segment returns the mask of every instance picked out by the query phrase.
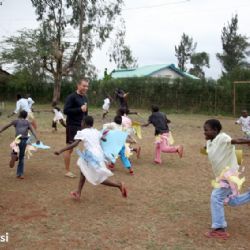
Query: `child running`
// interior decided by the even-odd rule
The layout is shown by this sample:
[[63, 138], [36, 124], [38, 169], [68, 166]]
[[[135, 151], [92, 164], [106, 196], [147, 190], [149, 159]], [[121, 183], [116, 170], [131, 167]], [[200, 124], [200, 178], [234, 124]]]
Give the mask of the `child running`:
[[59, 107], [56, 106], [53, 108], [54, 116], [52, 123], [52, 129], [53, 127], [56, 132], [57, 130], [57, 124], [59, 121], [61, 125], [66, 128], [66, 126], [65, 119]]
[[[123, 131], [122, 121], [122, 117], [119, 115], [118, 115], [114, 117], [114, 122], [108, 123], [109, 124], [104, 124], [103, 127], [104, 131], [111, 130], [118, 130]], [[120, 151], [119, 154], [121, 161], [124, 167], [128, 170], [129, 170], [130, 175], [134, 175], [134, 171], [132, 165], [130, 161], [126, 155], [126, 146], [124, 145]], [[113, 162], [108, 165], [109, 169], [113, 170], [115, 166], [115, 163]], [[128, 141], [130, 141], [129, 137], [127, 140]]]
[[242, 113], [241, 117], [234, 123], [241, 125], [242, 126], [242, 130], [246, 137], [246, 138], [250, 138], [250, 116], [248, 116], [248, 114], [247, 110], [242, 110], [241, 115]]
[[77, 132], [76, 136], [74, 138], [74, 142], [66, 147], [54, 153], [59, 156], [64, 151], [72, 149], [78, 145], [82, 141], [85, 149], [83, 152], [79, 152], [79, 158], [77, 162], [81, 172], [78, 188], [77, 190], [70, 193], [73, 199], [79, 200], [81, 195], [82, 189], [85, 183], [86, 178], [91, 184], [96, 185], [101, 184], [112, 187], [118, 188], [121, 192], [123, 197], [127, 198], [127, 190], [123, 182], [116, 183], [109, 181], [108, 178], [114, 174], [106, 167], [105, 162], [104, 154], [100, 142], [101, 140], [105, 140], [102, 135], [100, 131], [96, 130], [93, 126], [94, 122], [93, 117], [89, 116], [85, 116], [83, 123], [83, 129]]
[[211, 238], [217, 238], [226, 239], [230, 236], [226, 231], [227, 223], [225, 219], [224, 208], [224, 204], [232, 206], [238, 206], [250, 202], [250, 191], [243, 194], [239, 195], [239, 190], [242, 184], [243, 179], [239, 179], [239, 168], [236, 157], [234, 144], [249, 144], [250, 139], [233, 139], [225, 133], [221, 132], [222, 127], [220, 121], [214, 119], [205, 121], [204, 130], [205, 139], [207, 140], [206, 147], [208, 158], [211, 163], [213, 172], [216, 178], [217, 185], [214, 185], [214, 188], [211, 194], [211, 206], [212, 226], [212, 230], [206, 233], [205, 236]]
[[109, 96], [106, 96], [105, 100], [104, 98], [104, 103], [102, 107], [103, 111], [103, 114], [102, 119], [104, 120], [106, 116], [109, 112], [110, 105], [111, 101]]
[[[125, 108], [121, 108], [117, 110], [117, 115], [120, 115], [122, 118], [122, 124], [123, 130], [127, 132], [129, 136], [130, 142], [132, 144], [137, 144], [137, 142], [134, 138], [134, 130], [132, 126], [132, 120], [128, 117], [129, 111], [129, 110]], [[138, 160], [139, 157], [140, 159], [141, 146], [140, 148], [139, 144], [137, 148], [131, 147], [130, 146], [131, 151], [135, 152]]]
[[181, 158], [183, 154], [183, 146], [181, 145], [175, 146], [171, 146], [169, 142], [169, 129], [168, 125], [171, 121], [167, 119], [167, 115], [159, 111], [159, 107], [155, 105], [152, 105], [152, 114], [148, 119], [148, 123], [142, 125], [142, 127], [146, 127], [151, 124], [155, 127], [155, 132], [156, 140], [155, 145], [155, 156], [154, 163], [159, 164], [163, 163], [162, 162], [161, 157], [161, 152], [168, 153], [178, 153], [179, 157]]
[[38, 140], [35, 132], [31, 124], [27, 119], [28, 114], [26, 111], [22, 110], [19, 115], [19, 119], [13, 121], [5, 126], [1, 129], [0, 128], [0, 133], [2, 132], [11, 126], [14, 126], [16, 131], [16, 137], [20, 135], [21, 135], [20, 139], [20, 143], [18, 144], [18, 148], [19, 154], [13, 150], [11, 154], [11, 159], [9, 165], [12, 169], [14, 166], [16, 161], [19, 159], [16, 175], [18, 179], [24, 179], [24, 161], [25, 151], [27, 143], [28, 137], [28, 131], [30, 130], [37, 142], [37, 144], [40, 144], [39, 140]]
[[22, 97], [20, 94], [17, 94], [16, 99], [17, 97], [16, 108], [8, 117], [9, 118], [14, 115], [17, 114], [18, 114], [23, 110], [27, 112], [27, 118], [31, 123], [34, 129], [36, 130], [37, 128], [36, 119], [35, 121], [34, 115], [31, 109], [30, 108], [29, 104], [27, 99]]

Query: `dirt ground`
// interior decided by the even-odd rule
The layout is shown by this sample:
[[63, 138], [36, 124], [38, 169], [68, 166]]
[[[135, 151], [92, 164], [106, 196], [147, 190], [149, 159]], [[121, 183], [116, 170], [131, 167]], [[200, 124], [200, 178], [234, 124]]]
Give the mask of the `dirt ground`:
[[[209, 204], [211, 188], [209, 183], [213, 177], [207, 158], [199, 153], [200, 148], [204, 145], [203, 126], [204, 121], [211, 117], [198, 115], [168, 115], [172, 123], [171, 127], [176, 144], [183, 144], [185, 148], [184, 157], [180, 160], [176, 154], [166, 154], [162, 156], [163, 164], [159, 166], [152, 163], [154, 151], [153, 146], [154, 136], [152, 127], [144, 128], [143, 133], [143, 138], [140, 142], [142, 148], [141, 159], [132, 158], [135, 171], [135, 175], [131, 177], [121, 165], [117, 163], [112, 179], [124, 181], [128, 188], [128, 198], [124, 200], [118, 190], [100, 185], [96, 186], [86, 183], [80, 202], [76, 202], [69, 197], [69, 192], [75, 189], [78, 183], [78, 178], [72, 179], [64, 177], [63, 157], [53, 155], [54, 150], [59, 149], [65, 145], [65, 133], [64, 128], [60, 127], [58, 133], [53, 133], [50, 126], [53, 114], [47, 112], [35, 113], [39, 124], [38, 135], [44, 143], [51, 146], [50, 150], [41, 150], [35, 153], [31, 159], [25, 161], [25, 180], [17, 180], [15, 176], [15, 169], [9, 169], [8, 164], [10, 151], [9, 146], [14, 137], [14, 128], [9, 129], [0, 135], [0, 173], [1, 177], [0, 192], [0, 235], [9, 233], [9, 243], [0, 243], [0, 248], [7, 249], [100, 249], [158, 249], [250, 249], [250, 205], [236, 208], [225, 207], [231, 238], [227, 241], [208, 239], [202, 235], [210, 228], [210, 213]], [[234, 118], [217, 117], [221, 120], [225, 131], [233, 137], [242, 137], [241, 129], [234, 124]], [[250, 181], [250, 148], [243, 145], [246, 182], [244, 186], [244, 191], [248, 188]], [[90, 114], [94, 116], [96, 121], [96, 127], [101, 128], [101, 111], [90, 110]], [[76, 164], [77, 156], [74, 152], [72, 162], [72, 172], [79, 174], [79, 170]], [[9, 120], [4, 113], [0, 118], [0, 126], [5, 125]], [[149, 114], [145, 111], [141, 113], [145, 121]], [[141, 121], [139, 117], [133, 116], [134, 120]]]

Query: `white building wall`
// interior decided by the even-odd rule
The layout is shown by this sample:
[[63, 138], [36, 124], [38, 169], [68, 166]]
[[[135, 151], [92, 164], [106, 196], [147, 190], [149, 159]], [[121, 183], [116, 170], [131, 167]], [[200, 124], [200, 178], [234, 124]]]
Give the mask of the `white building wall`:
[[163, 69], [151, 75], [151, 77], [160, 77], [172, 79], [180, 78], [184, 78], [178, 74], [174, 71], [170, 69], [166, 68], [168, 69]]

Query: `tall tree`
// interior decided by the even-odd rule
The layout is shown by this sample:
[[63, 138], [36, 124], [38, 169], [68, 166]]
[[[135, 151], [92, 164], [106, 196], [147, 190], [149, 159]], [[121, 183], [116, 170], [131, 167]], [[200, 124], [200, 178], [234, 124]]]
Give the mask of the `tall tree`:
[[73, 72], [77, 64], [82, 63], [87, 65], [91, 58], [95, 48], [100, 48], [109, 37], [111, 32], [114, 28], [116, 17], [120, 15], [123, 0], [109, 0], [105, 1], [101, 0], [31, 0], [31, 1], [36, 10], [37, 20], [41, 22], [42, 28], [40, 36], [40, 40], [43, 45], [43, 53], [42, 57], [44, 69], [50, 73], [54, 79], [54, 85], [53, 102], [57, 102], [60, 98], [60, 94], [62, 77], [67, 76]]
[[187, 70], [186, 67], [187, 62], [190, 60], [191, 56], [194, 52], [196, 48], [197, 45], [198, 44], [193, 42], [193, 38], [191, 37], [190, 37], [184, 33], [183, 32], [180, 43], [178, 46], [175, 46], [175, 51], [178, 62], [178, 66], [182, 71], [186, 71]]
[[247, 65], [247, 57], [249, 54], [249, 45], [248, 38], [245, 36], [238, 33], [238, 17], [237, 13], [236, 15], [232, 17], [231, 22], [228, 22], [226, 26], [223, 27], [221, 37], [223, 53], [217, 53], [217, 57], [218, 59], [221, 63], [224, 69], [223, 73], [226, 74], [232, 72], [235, 68], [240, 67]]
[[137, 60], [133, 55], [131, 50], [129, 46], [125, 44], [125, 39], [124, 41], [125, 35], [125, 28], [124, 28], [117, 33], [115, 38], [113, 42], [111, 43], [112, 49], [111, 47], [109, 56], [110, 60], [111, 61], [115, 62], [116, 66], [119, 68], [133, 68], [137, 67]]
[[191, 58], [190, 63], [194, 66], [188, 71], [192, 74], [200, 78], [205, 78], [205, 73], [203, 69], [205, 67], [210, 67], [209, 62], [209, 55], [205, 52], [198, 52], [200, 53], [195, 53], [191, 55]]

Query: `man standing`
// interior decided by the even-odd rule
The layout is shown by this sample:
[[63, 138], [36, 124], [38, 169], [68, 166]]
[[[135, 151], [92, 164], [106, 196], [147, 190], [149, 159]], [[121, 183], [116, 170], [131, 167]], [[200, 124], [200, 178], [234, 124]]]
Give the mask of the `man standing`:
[[[66, 142], [67, 144], [71, 144], [74, 140], [75, 134], [76, 136], [77, 131], [82, 129], [82, 122], [84, 118], [88, 113], [86, 92], [88, 91], [89, 83], [87, 79], [80, 79], [78, 83], [77, 82], [77, 87], [76, 91], [68, 96], [66, 100], [64, 108], [64, 112], [67, 116], [66, 123]], [[73, 178], [77, 176], [70, 171], [70, 161], [73, 150], [67, 150], [64, 154], [64, 160], [66, 172], [64, 176]]]

